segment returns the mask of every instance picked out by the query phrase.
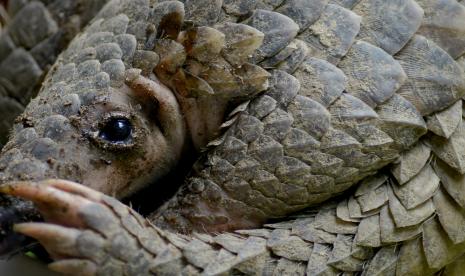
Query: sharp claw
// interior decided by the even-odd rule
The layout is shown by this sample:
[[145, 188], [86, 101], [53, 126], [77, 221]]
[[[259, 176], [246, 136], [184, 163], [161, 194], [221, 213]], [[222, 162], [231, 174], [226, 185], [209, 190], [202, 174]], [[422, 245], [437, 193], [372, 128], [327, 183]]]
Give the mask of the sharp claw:
[[59, 259], [70, 256], [77, 257], [81, 257], [76, 255], [78, 251], [76, 246], [77, 240], [80, 235], [81, 231], [56, 225], [44, 223], [22, 223], [14, 226], [15, 231], [38, 240], [55, 259]]
[[92, 203], [93, 202], [79, 195], [74, 195], [62, 190], [58, 189], [51, 185], [42, 182], [38, 183], [28, 182], [17, 182], [4, 185], [5, 186], [0, 187], [0, 192], [15, 196], [18, 196], [30, 200], [35, 203], [41, 213], [47, 221], [53, 222], [69, 226], [80, 228], [85, 226], [82, 221], [78, 213], [78, 212], [82, 207]]
[[54, 262], [48, 265], [49, 269], [67, 275], [76, 275], [89, 276], [93, 276], [97, 274], [97, 265], [91, 261], [86, 260], [74, 259], [65, 260]]
[[23, 196], [19, 193], [22, 191], [17, 191], [18, 187], [20, 189], [28, 186], [39, 187], [53, 187], [59, 190], [83, 197], [92, 201], [100, 201], [103, 195], [103, 194], [97, 191], [82, 185], [69, 181], [58, 179], [49, 179], [44, 181], [36, 182], [17, 182], [7, 183], [0, 186], [0, 193], [18, 196]]
[[[105, 238], [112, 237], [119, 234], [121, 223], [113, 208], [125, 214], [130, 214], [124, 208], [101, 193], [71, 182], [60, 180], [49, 180], [36, 183], [30, 182], [19, 182], [7, 184], [0, 187], [0, 192], [19, 197], [32, 201], [48, 223], [26, 223], [15, 225], [13, 230], [24, 235], [37, 239], [55, 260], [64, 260], [53, 264], [50, 268], [59, 272], [75, 275], [95, 275], [100, 268], [93, 261], [102, 259], [105, 254]], [[68, 258], [77, 258], [72, 260], [63, 261]]]
[[84, 198], [91, 200], [91, 201], [100, 202], [103, 195], [103, 194], [97, 191], [80, 184], [64, 180], [56, 179], [49, 179], [51, 180], [47, 180], [40, 182], [42, 183], [72, 194], [78, 195]]
[[0, 193], [11, 195], [15, 192], [15, 186], [19, 184], [24, 182], [9, 182], [11, 183], [7, 183], [0, 186]]

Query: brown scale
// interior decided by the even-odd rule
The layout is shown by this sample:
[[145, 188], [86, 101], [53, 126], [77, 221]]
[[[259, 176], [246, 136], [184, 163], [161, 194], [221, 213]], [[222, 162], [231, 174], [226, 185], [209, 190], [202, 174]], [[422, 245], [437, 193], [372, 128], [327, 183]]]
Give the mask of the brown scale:
[[[19, 224], [14, 230], [37, 238], [57, 261], [51, 265], [52, 269], [67, 273], [115, 275], [168, 274], [218, 274], [239, 271], [246, 274], [276, 274], [365, 273], [428, 274], [443, 270], [453, 273], [461, 266], [453, 262], [464, 252], [463, 177], [463, 130], [461, 101], [464, 91], [464, 69], [454, 59], [464, 46], [460, 39], [454, 39], [455, 47], [449, 47], [448, 32], [437, 32], [448, 20], [448, 26], [459, 26], [464, 19], [460, 15], [465, 8], [452, 0], [434, 14], [428, 11], [437, 8], [434, 1], [297, 1], [219, 1], [185, 1], [184, 14], [178, 1], [153, 2], [140, 0], [109, 3], [101, 14], [105, 21], [96, 20], [63, 53], [36, 99], [31, 102], [22, 117], [28, 119], [29, 125], [17, 124], [0, 160], [4, 165], [1, 174], [3, 181], [26, 181], [2, 185], [2, 192], [32, 200], [49, 224]], [[176, 196], [148, 218], [164, 230], [154, 226], [118, 201], [89, 188], [120, 198], [138, 191], [150, 183], [157, 191], [175, 182], [163, 183], [159, 181], [180, 162], [186, 151], [205, 151]], [[347, 190], [365, 177], [358, 187], [331, 201], [326, 200]], [[81, 182], [85, 187], [61, 180], [39, 181], [46, 178], [61, 178]], [[356, 32], [345, 32], [341, 22], [350, 22]], [[173, 31], [164, 22], [181, 22], [187, 20]], [[451, 27], [451, 38], [463, 33], [460, 28]], [[219, 234], [214, 233], [239, 228], [259, 228]], [[114, 133], [105, 131], [114, 125], [121, 127]], [[187, 235], [175, 234], [167, 229], [177, 229]], [[279, 219], [277, 223], [263, 224], [269, 219]], [[131, 136], [127, 135], [128, 121], [132, 127]], [[375, 173], [390, 163], [380, 176]], [[262, 68], [256, 62], [273, 67]]]

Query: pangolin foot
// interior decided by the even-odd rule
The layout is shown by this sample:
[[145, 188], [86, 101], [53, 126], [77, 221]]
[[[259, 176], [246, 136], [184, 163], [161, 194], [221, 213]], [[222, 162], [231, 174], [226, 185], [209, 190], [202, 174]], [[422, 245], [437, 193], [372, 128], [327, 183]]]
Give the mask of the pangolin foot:
[[150, 253], [145, 250], [136, 250], [139, 245], [144, 243], [144, 237], [159, 236], [155, 233], [149, 233], [157, 230], [133, 210], [113, 198], [91, 189], [72, 182], [61, 180], [49, 180], [41, 182], [16, 182], [0, 187], [0, 192], [33, 201], [45, 219], [46, 223], [21, 223], [14, 226], [15, 231], [38, 240], [48, 252], [55, 261], [49, 265], [52, 270], [70, 275], [145, 275], [150, 269], [149, 265]]

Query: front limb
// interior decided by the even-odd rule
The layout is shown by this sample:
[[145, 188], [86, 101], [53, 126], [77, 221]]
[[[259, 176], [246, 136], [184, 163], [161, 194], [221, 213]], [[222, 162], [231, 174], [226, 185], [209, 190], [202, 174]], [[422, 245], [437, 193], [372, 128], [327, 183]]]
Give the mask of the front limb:
[[26, 182], [13, 184], [2, 187], [2, 191], [9, 194], [26, 198], [34, 202], [48, 223], [25, 223], [16, 225], [15, 230], [38, 240], [56, 261], [49, 265], [51, 269], [62, 273], [74, 275], [139, 275], [164, 274], [181, 270], [187, 267], [180, 251], [162, 236], [163, 232], [152, 225], [131, 209], [112, 198], [88, 188], [66, 181], [51, 180], [39, 183]]
[[[188, 236], [173, 233], [160, 229], [117, 200], [84, 186], [61, 180], [50, 180], [41, 182], [17, 182], [0, 187], [1, 192], [33, 201], [47, 223], [25, 223], [16, 225], [15, 230], [38, 240], [47, 250], [55, 261], [48, 266], [53, 270], [70, 275], [226, 275], [241, 273], [248, 275], [339, 275], [345, 272], [379, 275], [389, 271], [401, 275], [431, 275], [443, 269], [449, 270], [462, 267], [463, 258], [458, 258], [463, 252], [465, 242], [454, 244], [440, 226], [441, 220], [453, 217], [457, 222], [461, 220], [455, 215], [439, 217], [427, 215], [424, 222], [405, 228], [396, 228], [390, 212], [398, 210], [397, 205], [386, 204], [359, 221], [350, 217], [350, 213], [344, 213], [344, 206], [348, 204], [348, 200], [321, 205], [314, 209], [298, 214], [292, 219], [265, 226], [261, 229], [244, 230], [216, 235], [194, 233]], [[447, 198], [441, 189], [434, 198], [434, 204], [452, 214], [456, 214], [453, 208], [444, 205]], [[391, 181], [385, 181], [383, 185], [390, 185]]]
[[265, 238], [251, 237], [241, 240], [243, 244], [238, 251], [232, 249], [226, 250], [220, 245], [214, 244], [212, 236], [195, 234], [191, 237], [166, 232], [153, 225], [127, 206], [110, 197], [86, 187], [71, 182], [60, 180], [50, 180], [37, 183], [29, 182], [14, 183], [0, 187], [1, 192], [20, 197], [33, 201], [47, 223], [23, 223], [15, 226], [15, 231], [37, 239], [46, 249], [55, 261], [49, 265], [50, 269], [66, 274], [76, 275], [216, 275], [229, 272], [234, 268], [247, 272], [262, 273], [266, 265], [264, 256], [269, 256]]

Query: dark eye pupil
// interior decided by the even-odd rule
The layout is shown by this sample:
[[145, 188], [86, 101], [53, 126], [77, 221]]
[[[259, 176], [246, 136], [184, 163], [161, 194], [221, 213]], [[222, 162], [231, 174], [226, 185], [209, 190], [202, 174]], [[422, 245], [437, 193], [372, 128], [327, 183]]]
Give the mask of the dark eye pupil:
[[124, 118], [120, 118], [116, 119], [112, 119], [106, 123], [106, 124], [103, 128], [100, 133], [100, 137], [110, 142], [116, 143], [119, 142], [124, 142], [131, 136], [132, 130], [132, 125], [130, 121]]

